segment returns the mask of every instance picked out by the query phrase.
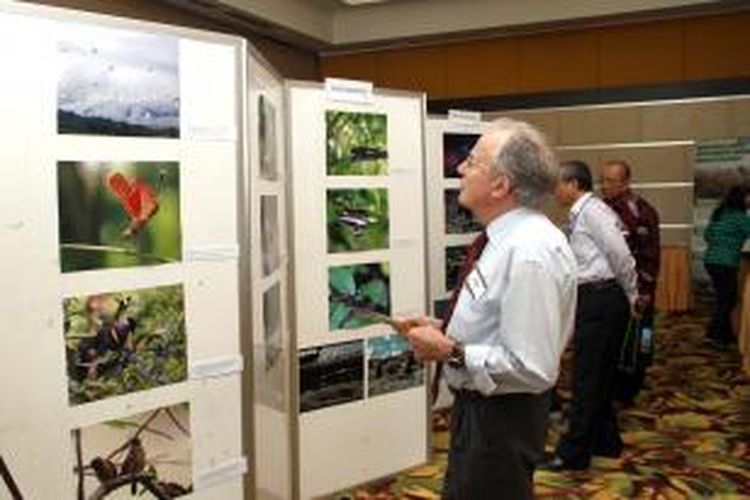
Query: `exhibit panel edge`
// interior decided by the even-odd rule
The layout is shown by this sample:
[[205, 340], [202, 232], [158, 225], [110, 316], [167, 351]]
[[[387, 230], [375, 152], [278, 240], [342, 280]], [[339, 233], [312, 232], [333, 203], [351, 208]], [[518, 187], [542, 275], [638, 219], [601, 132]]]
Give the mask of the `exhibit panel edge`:
[[[291, 81], [286, 84], [289, 121], [288, 133], [290, 161], [291, 193], [296, 195], [290, 217], [293, 278], [295, 282], [293, 352], [349, 344], [363, 351], [367, 340], [389, 332], [387, 328], [369, 326], [358, 331], [337, 330], [328, 331], [328, 306], [325, 292], [317, 291], [328, 279], [324, 269], [335, 262], [364, 262], [375, 256], [403, 259], [398, 253], [410, 251], [419, 256], [413, 266], [414, 280], [421, 283], [409, 290], [419, 290], [419, 298], [404, 299], [411, 306], [404, 313], [423, 313], [427, 311], [425, 282], [426, 266], [424, 258], [424, 95], [418, 93], [375, 89], [371, 106], [327, 102], [323, 86], [315, 83]], [[428, 418], [426, 378], [412, 388], [377, 396], [365, 395], [360, 399], [297, 414], [295, 429], [296, 435], [295, 498], [311, 498], [393, 474], [426, 461], [428, 454]], [[348, 182], [353, 186], [384, 185], [392, 192], [399, 186], [413, 185], [419, 193], [412, 200], [415, 206], [412, 220], [398, 223], [389, 249], [355, 253], [341, 256], [326, 251], [324, 218], [310, 210], [314, 206], [318, 212], [325, 206], [325, 189], [339, 189]], [[325, 109], [337, 109], [358, 113], [383, 113], [387, 115], [389, 131], [399, 115], [411, 115], [408, 134], [401, 128], [388, 136], [389, 166], [394, 170], [382, 184], [373, 177], [363, 180], [347, 177], [335, 179], [325, 175]], [[294, 407], [300, 407], [300, 361], [296, 359], [292, 378]], [[325, 317], [314, 324], [324, 326], [310, 337], [309, 313]], [[408, 425], [394, 423], [392, 415], [411, 415]], [[337, 454], [331, 454], [329, 444], [334, 441], [339, 443]], [[417, 165], [403, 165], [404, 153], [406, 158], [415, 158]], [[413, 238], [402, 238], [403, 231], [417, 231]], [[380, 432], [388, 433], [392, 439], [377, 439]], [[361, 363], [366, 364], [367, 354], [361, 354]], [[369, 384], [364, 380], [365, 394]]]
[[[99, 269], [81, 273], [81, 284], [75, 283], [74, 274], [62, 276], [58, 266], [55, 206], [54, 170], [56, 161], [76, 159], [59, 157], [60, 151], [78, 151], [87, 156], [98, 146], [104, 147], [102, 157], [108, 156], [106, 145], [130, 142], [145, 162], [148, 155], [148, 139], [92, 139], [89, 145], [56, 135], [48, 125], [55, 123], [48, 105], [56, 81], [53, 64], [48, 66], [49, 76], [38, 84], [29, 86], [19, 100], [29, 104], [23, 121], [36, 126], [22, 126], [14, 136], [17, 140], [14, 156], [19, 179], [34, 177], [23, 190], [11, 184], [4, 188], [23, 192], [24, 196], [12, 196], [13, 203], [7, 220], [13, 227], [2, 224], [17, 248], [7, 254], [16, 258], [12, 274], [20, 279], [9, 280], [7, 293], [3, 293], [18, 320], [13, 336], [34, 333], [37, 348], [14, 351], [17, 362], [1, 364], [10, 368], [24, 360], [17, 353], [27, 352], [26, 365], [40, 367], [28, 381], [36, 387], [19, 401], [19, 386], [9, 392], [5, 401], [18, 401], [26, 416], [23, 420], [1, 417], [0, 454], [10, 460], [23, 493], [30, 498], [50, 498], [58, 496], [61, 490], [73, 491], [71, 430], [107, 418], [121, 418], [168, 403], [191, 402], [191, 438], [193, 450], [202, 450], [202, 456], [192, 455], [192, 480], [196, 483], [209, 476], [218, 477], [211, 464], [222, 458], [243, 459], [235, 440], [225, 436], [214, 444], [204, 416], [196, 418], [196, 407], [209, 402], [214, 391], [221, 395], [220, 402], [230, 402], [224, 413], [233, 424], [226, 430], [234, 435], [239, 432], [239, 384], [236, 370], [224, 376], [194, 379], [190, 373], [184, 383], [131, 393], [76, 407], [69, 406], [65, 378], [65, 350], [62, 346], [62, 301], [65, 289], [114, 291], [123, 283], [131, 280], [124, 269]], [[224, 47], [243, 58], [245, 44], [239, 38], [126, 19], [86, 14], [71, 10], [7, 2], [0, 2], [0, 16], [11, 15], [17, 20], [43, 24], [49, 22], [94, 24], [119, 31], [152, 32], [179, 40], [188, 38]], [[201, 269], [216, 265], [228, 272], [215, 287], [236, 289], [236, 256], [231, 250], [236, 244], [233, 215], [223, 223], [233, 227], [219, 243], [222, 250], [217, 263], [217, 255], [182, 256], [182, 262], [174, 265], [182, 267], [187, 276], [210, 283], [212, 276], [201, 276]], [[225, 474], [222, 479], [194, 492], [194, 498], [214, 498], [217, 491], [228, 492], [227, 498], [242, 498], [242, 487], [238, 476]], [[229, 336], [238, 337], [236, 293], [230, 293], [224, 332]], [[154, 268], [131, 268], [130, 274], [138, 274], [144, 286], [153, 286], [153, 278], [162, 274]], [[241, 154], [242, 143], [236, 135], [225, 145], [234, 169], [239, 165], [233, 153]], [[188, 370], [195, 368], [193, 361], [211, 361], [209, 352], [202, 348], [194, 352], [189, 347]], [[171, 139], [194, 150], [210, 151], [211, 145], [197, 139]], [[239, 355], [236, 340], [222, 343], [221, 355], [233, 360]], [[16, 42], [53, 46], [54, 40], [31, 34], [32, 40], [22, 38]], [[37, 481], [33, 471], [45, 470], [45, 481]], [[225, 177], [233, 191], [235, 175], [233, 170]], [[40, 444], [37, 450], [29, 450], [30, 438]], [[30, 310], [37, 313], [31, 321], [23, 319]], [[18, 470], [18, 460], [29, 465], [28, 470]], [[231, 91], [239, 101], [241, 85]], [[50, 412], [59, 417], [49, 422]], [[189, 226], [183, 215], [183, 229]], [[237, 134], [242, 131], [235, 120]], [[154, 144], [165, 141], [154, 139]]]

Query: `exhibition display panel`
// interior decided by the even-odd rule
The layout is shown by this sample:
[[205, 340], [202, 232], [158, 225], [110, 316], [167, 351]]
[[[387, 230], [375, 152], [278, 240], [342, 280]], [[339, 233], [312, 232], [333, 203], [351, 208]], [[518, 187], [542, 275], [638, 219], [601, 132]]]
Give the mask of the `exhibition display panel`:
[[[429, 117], [426, 123], [426, 173], [427, 213], [429, 300], [432, 314], [442, 319], [453, 289], [457, 283], [458, 276], [467, 248], [482, 229], [469, 210], [459, 205], [460, 179], [458, 167], [464, 161], [487, 126], [478, 113], [454, 112], [444, 117]], [[452, 397], [444, 381], [441, 382], [434, 407], [444, 408], [452, 405]]]
[[252, 444], [256, 455], [254, 480], [257, 498], [282, 499], [292, 498], [292, 431], [290, 367], [290, 332], [287, 308], [289, 300], [286, 206], [287, 174], [285, 156], [285, 106], [283, 81], [260, 55], [251, 48], [248, 52], [248, 90], [247, 107], [249, 155], [249, 194], [251, 275], [252, 317], [250, 326], [254, 334], [252, 338], [253, 370], [244, 377], [249, 381], [242, 398], [252, 397], [252, 418], [244, 417], [245, 433], [253, 435]]
[[244, 140], [240, 110], [243, 102], [245, 43], [239, 38], [73, 11], [4, 1], [0, 5], [0, 56], [5, 68], [0, 84], [0, 132], [2, 168], [0, 231], [2, 243], [2, 329], [0, 409], [0, 455], [13, 480], [0, 483], [0, 497], [7, 498], [14, 486], [26, 498], [119, 498], [135, 492], [145, 498], [243, 498], [242, 476], [247, 468], [241, 443], [240, 383], [243, 363], [239, 343], [238, 261], [240, 256], [237, 213], [242, 194], [237, 190]]
[[423, 138], [424, 98], [421, 94], [374, 90], [359, 82], [328, 81], [325, 85], [297, 82], [286, 83], [289, 121], [290, 211], [294, 315], [292, 396], [296, 435], [294, 448], [296, 492], [301, 499], [322, 495], [392, 474], [427, 461], [428, 416], [425, 366], [415, 360], [407, 344], [382, 318], [425, 314], [427, 310], [424, 227]]

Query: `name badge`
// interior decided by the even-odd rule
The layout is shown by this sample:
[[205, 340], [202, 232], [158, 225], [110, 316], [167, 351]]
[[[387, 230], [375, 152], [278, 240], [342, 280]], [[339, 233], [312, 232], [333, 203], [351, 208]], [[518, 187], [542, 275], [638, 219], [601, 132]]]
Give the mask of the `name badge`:
[[466, 280], [466, 285], [473, 299], [477, 300], [485, 294], [487, 290], [487, 285], [484, 277], [478, 267], [475, 267], [473, 271], [469, 274]]

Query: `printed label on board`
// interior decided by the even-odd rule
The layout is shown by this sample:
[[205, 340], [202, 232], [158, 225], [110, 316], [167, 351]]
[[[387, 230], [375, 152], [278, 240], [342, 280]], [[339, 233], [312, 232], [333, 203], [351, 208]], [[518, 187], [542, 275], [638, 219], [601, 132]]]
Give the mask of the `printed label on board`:
[[480, 125], [482, 116], [480, 112], [469, 111], [463, 110], [448, 110], [448, 121], [453, 122], [464, 124], [473, 124]]
[[370, 104], [374, 103], [373, 86], [372, 82], [334, 78], [327, 78], [325, 81], [325, 90], [327, 99], [336, 102], [342, 102], [362, 104]]
[[235, 355], [198, 361], [191, 364], [190, 371], [190, 375], [191, 379], [200, 379], [218, 377], [242, 372], [243, 368], [243, 358], [239, 355]]
[[237, 259], [239, 255], [239, 245], [229, 245], [221, 246], [217, 245], [215, 246], [206, 246], [191, 248], [186, 251], [186, 261], [219, 261]]
[[209, 487], [229, 480], [244, 475], [248, 469], [246, 456], [245, 456], [226, 462], [208, 470], [202, 471], [198, 473], [195, 482], [197, 490]]

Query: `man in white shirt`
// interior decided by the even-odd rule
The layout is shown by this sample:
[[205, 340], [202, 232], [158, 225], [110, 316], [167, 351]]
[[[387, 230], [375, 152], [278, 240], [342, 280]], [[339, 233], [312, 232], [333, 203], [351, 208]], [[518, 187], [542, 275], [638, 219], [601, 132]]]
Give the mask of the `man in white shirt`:
[[455, 397], [451, 421], [451, 446], [443, 493], [445, 499], [533, 499], [533, 474], [537, 463], [543, 457], [547, 420], [548, 390], [556, 383], [561, 355], [572, 333], [576, 298], [576, 262], [565, 236], [537, 209], [555, 185], [558, 173], [557, 164], [542, 135], [528, 124], [500, 118], [479, 140], [459, 171], [462, 177], [460, 201], [485, 228], [487, 242], [463, 282], [445, 335], [427, 320], [408, 331], [408, 339], [417, 356], [426, 360], [446, 362], [445, 378]]
[[631, 307], [636, 303], [637, 295], [635, 263], [623, 235], [624, 227], [615, 213], [608, 205], [592, 194], [592, 179], [589, 167], [582, 161], [573, 161], [562, 164], [560, 171], [560, 181], [556, 190], [556, 196], [561, 204], [570, 208], [566, 231], [578, 266], [578, 301], [575, 320], [573, 378], [573, 397], [569, 428], [558, 444], [555, 455], [542, 466], [550, 470], [576, 469], [588, 469], [592, 455], [619, 457], [623, 446], [613, 405], [613, 388], [620, 347], [629, 322]]

